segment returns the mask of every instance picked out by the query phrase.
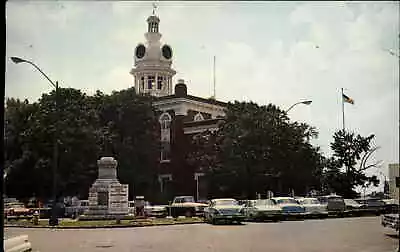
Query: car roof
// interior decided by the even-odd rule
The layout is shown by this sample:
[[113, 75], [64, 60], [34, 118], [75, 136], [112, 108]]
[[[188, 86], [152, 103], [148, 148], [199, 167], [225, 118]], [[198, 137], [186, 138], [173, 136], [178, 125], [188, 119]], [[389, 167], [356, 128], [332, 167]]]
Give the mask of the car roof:
[[331, 195], [327, 195], [319, 196], [319, 198], [324, 198], [337, 197], [344, 198], [342, 196], [335, 194], [329, 194]]
[[228, 200], [232, 200], [236, 201], [236, 199], [230, 198], [218, 198], [216, 199], [212, 199], [212, 201], [217, 201]]
[[283, 199], [295, 199], [292, 197], [273, 197], [272, 199], [278, 200]]

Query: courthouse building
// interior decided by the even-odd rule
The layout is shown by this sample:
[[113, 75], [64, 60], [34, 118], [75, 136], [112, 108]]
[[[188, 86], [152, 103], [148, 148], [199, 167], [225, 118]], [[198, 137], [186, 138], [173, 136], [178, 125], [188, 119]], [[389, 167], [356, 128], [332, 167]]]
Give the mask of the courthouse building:
[[193, 135], [208, 130], [212, 131], [218, 129], [217, 124], [225, 115], [224, 111], [226, 103], [212, 99], [207, 99], [188, 94], [188, 90], [185, 81], [181, 79], [174, 85], [172, 79], [177, 72], [172, 68], [173, 58], [173, 51], [171, 46], [161, 42], [160, 19], [154, 14], [147, 19], [148, 25], [144, 43], [139, 43], [134, 50], [134, 66], [130, 72], [133, 76], [136, 91], [141, 94], [149, 94], [157, 98], [153, 104], [159, 112], [158, 117], [161, 142], [159, 161], [158, 177], [160, 184], [160, 191], [168, 198], [177, 195], [192, 195], [201, 198], [206, 198], [206, 182], [200, 178], [205, 174], [200, 173], [197, 168], [188, 164], [185, 158], [190, 147]]

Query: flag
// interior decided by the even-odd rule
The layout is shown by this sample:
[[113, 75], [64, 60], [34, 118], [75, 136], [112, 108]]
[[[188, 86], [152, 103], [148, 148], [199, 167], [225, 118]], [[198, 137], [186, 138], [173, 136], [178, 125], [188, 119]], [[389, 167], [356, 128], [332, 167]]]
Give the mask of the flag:
[[354, 100], [353, 99], [349, 97], [344, 94], [342, 94], [343, 101], [351, 104], [354, 104]]

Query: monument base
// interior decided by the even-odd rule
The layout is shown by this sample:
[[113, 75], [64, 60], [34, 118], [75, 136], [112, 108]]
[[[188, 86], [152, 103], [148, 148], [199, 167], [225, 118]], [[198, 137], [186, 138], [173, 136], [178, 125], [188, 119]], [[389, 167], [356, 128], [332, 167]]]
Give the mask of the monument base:
[[84, 214], [85, 218], [112, 219], [118, 219], [124, 216], [128, 216], [129, 211], [128, 204], [128, 185], [124, 184], [120, 184], [116, 176], [116, 171], [117, 161], [111, 157], [103, 157], [98, 161], [99, 171], [99, 177], [93, 184], [89, 191], [89, 208]]

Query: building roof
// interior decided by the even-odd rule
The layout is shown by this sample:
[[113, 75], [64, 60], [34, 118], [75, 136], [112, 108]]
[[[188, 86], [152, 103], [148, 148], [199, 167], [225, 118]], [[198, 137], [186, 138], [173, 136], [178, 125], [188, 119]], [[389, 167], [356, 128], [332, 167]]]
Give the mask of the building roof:
[[197, 121], [192, 121], [184, 122], [184, 126], [186, 127], [195, 126], [207, 125], [215, 123], [219, 123], [217, 122], [225, 120], [222, 118], [211, 118], [213, 119], [208, 119]]
[[191, 100], [205, 103], [222, 106], [224, 107], [228, 105], [226, 104], [228, 103], [212, 99], [208, 99], [200, 97], [189, 95], [183, 96], [178, 96], [175, 94], [172, 95], [164, 96], [156, 98], [156, 101], [171, 100], [169, 99], [180, 98], [185, 98]]

